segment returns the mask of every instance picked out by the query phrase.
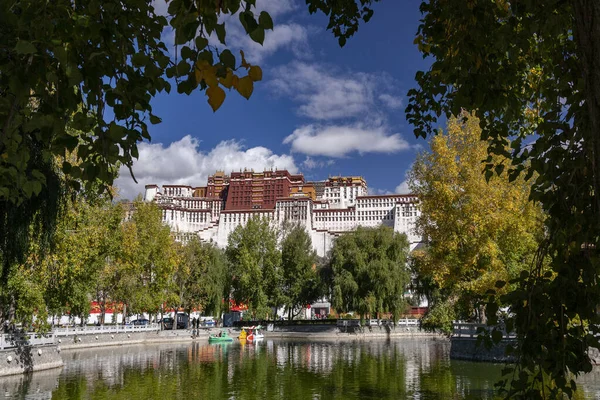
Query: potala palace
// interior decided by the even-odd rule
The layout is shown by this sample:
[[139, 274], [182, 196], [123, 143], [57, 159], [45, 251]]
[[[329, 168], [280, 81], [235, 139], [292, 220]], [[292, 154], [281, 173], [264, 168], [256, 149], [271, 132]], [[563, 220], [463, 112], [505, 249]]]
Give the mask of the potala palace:
[[255, 216], [267, 218], [274, 224], [294, 223], [303, 225], [311, 236], [314, 248], [319, 256], [325, 256], [331, 247], [335, 238], [360, 226], [373, 227], [380, 225], [390, 226], [397, 232], [406, 233], [412, 249], [422, 240], [415, 232], [415, 222], [418, 215], [417, 198], [413, 195], [368, 195], [367, 183], [361, 176], [331, 177], [323, 181], [306, 182], [302, 174], [291, 174], [285, 170], [269, 170], [261, 172], [247, 170], [226, 175], [222, 170], [209, 177], [206, 186], [197, 187], [180, 185], [146, 185], [144, 200], [157, 202], [163, 211], [163, 221], [169, 225], [180, 240], [194, 233], [204, 241], [213, 242], [220, 247], [226, 247], [229, 234]]

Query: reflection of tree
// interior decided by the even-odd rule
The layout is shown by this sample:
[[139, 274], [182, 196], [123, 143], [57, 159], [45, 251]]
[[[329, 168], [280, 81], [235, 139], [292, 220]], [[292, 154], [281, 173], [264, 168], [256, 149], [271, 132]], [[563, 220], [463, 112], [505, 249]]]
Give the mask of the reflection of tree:
[[427, 394], [435, 394], [439, 398], [452, 398], [456, 393], [456, 380], [450, 369], [449, 362], [440, 361], [434, 364], [429, 369], [420, 369], [419, 374], [419, 382], [421, 387], [426, 388]]
[[[360, 343], [306, 343], [272, 342], [265, 346], [214, 346], [195, 343], [188, 346], [165, 346], [134, 348], [125, 356], [117, 351], [106, 352], [110, 357], [95, 358], [91, 351], [87, 356], [90, 362], [82, 362], [85, 368], [70, 368], [67, 360], [66, 370], [73, 373], [69, 376], [62, 376], [58, 387], [53, 394], [54, 399], [165, 399], [232, 399], [240, 400], [297, 399], [351, 400], [356, 399], [401, 399], [413, 397], [431, 399], [494, 398], [493, 385], [502, 366], [487, 364], [449, 361], [446, 354], [439, 350], [439, 342], [407, 341], [390, 342], [380, 341]], [[120, 375], [118, 379], [111, 379], [109, 370]], [[112, 364], [107, 370], [106, 363]]]

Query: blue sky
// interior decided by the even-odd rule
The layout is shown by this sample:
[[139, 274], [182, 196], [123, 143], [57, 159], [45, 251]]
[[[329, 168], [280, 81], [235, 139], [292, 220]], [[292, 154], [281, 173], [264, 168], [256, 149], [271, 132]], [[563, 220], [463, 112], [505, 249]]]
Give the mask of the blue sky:
[[[171, 94], [163, 94], [153, 100], [154, 112], [162, 118], [163, 122], [150, 128], [152, 142], [140, 144], [140, 158], [132, 167], [139, 184], [135, 184], [125, 169], [117, 181], [123, 198], [132, 198], [150, 183], [201, 186], [206, 185], [206, 177], [219, 169], [228, 172], [246, 167], [258, 170], [275, 167], [303, 173], [308, 181], [325, 179], [330, 175], [362, 175], [373, 193], [405, 192], [405, 175], [415, 158], [416, 153], [427, 146], [424, 140], [415, 138], [410, 125], [406, 122], [404, 110], [407, 103], [407, 91], [415, 86], [414, 77], [417, 71], [428, 67], [429, 61], [422, 58], [413, 42], [420, 18], [418, 0], [385, 0], [375, 5], [375, 14], [368, 24], [364, 24], [344, 48], [340, 48], [331, 32], [325, 30], [327, 19], [321, 15], [309, 15], [304, 0], [257, 0], [258, 7], [269, 11], [275, 22], [275, 31], [268, 31], [263, 46], [253, 43], [242, 32], [236, 18], [227, 27], [227, 44], [233, 50], [243, 48], [249, 61], [263, 67], [263, 80], [255, 84], [253, 96], [248, 101], [234, 91], [228, 92], [224, 105], [214, 114], [203, 91], [188, 96], [177, 94], [175, 89]], [[161, 0], [155, 0], [157, 10], [164, 6]]]

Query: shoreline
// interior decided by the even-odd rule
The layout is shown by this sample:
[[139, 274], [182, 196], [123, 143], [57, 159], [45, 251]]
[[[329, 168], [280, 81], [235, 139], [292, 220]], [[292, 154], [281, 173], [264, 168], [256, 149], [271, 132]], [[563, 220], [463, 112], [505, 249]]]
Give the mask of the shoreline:
[[[64, 364], [60, 352], [65, 351], [149, 344], [190, 343], [196, 342], [207, 343], [210, 334], [226, 329], [231, 336], [236, 340], [240, 330], [236, 328], [212, 328], [196, 331], [189, 329], [123, 333], [98, 333], [83, 335], [64, 336], [57, 339], [54, 345], [36, 346], [25, 346], [0, 350], [0, 377], [25, 374], [32, 372], [61, 368]], [[336, 327], [297, 330], [293, 329], [278, 329], [274, 331], [264, 331], [265, 338], [274, 339], [286, 339], [308, 341], [312, 340], [335, 341], [354, 341], [396, 339], [421, 337], [448, 340], [445, 336], [438, 334], [416, 330], [395, 330], [375, 329], [364, 331], [358, 330], [342, 332]]]

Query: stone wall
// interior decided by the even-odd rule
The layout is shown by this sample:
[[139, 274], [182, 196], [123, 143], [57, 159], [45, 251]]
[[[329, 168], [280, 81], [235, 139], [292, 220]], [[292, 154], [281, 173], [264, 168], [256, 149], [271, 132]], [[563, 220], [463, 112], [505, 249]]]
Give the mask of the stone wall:
[[63, 362], [60, 356], [60, 350], [55, 346], [21, 346], [16, 348], [8, 349], [0, 351], [0, 376], [14, 375], [55, 368], [62, 367]]
[[309, 325], [285, 326], [279, 326], [275, 325], [273, 331], [264, 332], [266, 337], [305, 339], [324, 339], [347, 340], [377, 338], [408, 337], [418, 336], [439, 337], [440, 335], [419, 330], [417, 327], [399, 327], [393, 328], [384, 326], [364, 327], [339, 327], [330, 324], [316, 325]]
[[514, 362], [514, 357], [505, 355], [505, 351], [507, 344], [514, 343], [514, 340], [508, 339], [504, 339], [498, 344], [493, 346], [489, 349], [486, 348], [482, 342], [479, 346], [476, 338], [465, 338], [453, 337], [451, 340], [450, 359], [475, 361], [505, 363]]
[[148, 343], [188, 341], [196, 339], [207, 339], [209, 332], [206, 330], [193, 331], [189, 329], [172, 330], [141, 332], [102, 334], [76, 335], [57, 338], [57, 343], [60, 349], [66, 350], [70, 349], [115, 346]]

